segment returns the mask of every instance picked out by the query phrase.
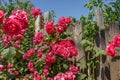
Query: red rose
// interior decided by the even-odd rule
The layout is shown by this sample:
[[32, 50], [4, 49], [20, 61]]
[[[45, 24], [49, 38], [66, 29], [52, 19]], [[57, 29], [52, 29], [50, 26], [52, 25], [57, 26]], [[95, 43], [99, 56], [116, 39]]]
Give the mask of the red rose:
[[49, 34], [53, 34], [55, 31], [53, 21], [48, 21], [46, 24], [46, 32]]
[[70, 71], [74, 74], [78, 74], [78, 67], [74, 66], [70, 66], [69, 71]]
[[0, 12], [0, 24], [4, 23], [3, 22], [3, 21], [5, 14], [1, 9]]
[[12, 18], [8, 18], [5, 22], [3, 26], [3, 30], [9, 35], [11, 36], [20, 34], [20, 32], [22, 29], [22, 27], [20, 23], [17, 19]]
[[55, 30], [53, 26], [46, 26], [46, 32], [49, 34], [53, 34]]
[[0, 64], [0, 72], [4, 71], [4, 65]]
[[116, 53], [115, 47], [115, 43], [110, 43], [112, 44], [109, 44], [106, 48], [107, 55], [112, 56], [110, 57], [115, 57], [117, 52]]
[[37, 45], [41, 43], [44, 37], [43, 33], [41, 31], [37, 33], [34, 35], [34, 37], [33, 41], [35, 45]]
[[120, 34], [119, 34], [115, 36], [113, 41], [115, 44], [115, 46], [120, 47]]
[[12, 11], [12, 16], [9, 16], [15, 18], [18, 20], [19, 20], [19, 21], [21, 24], [23, 29], [28, 28], [28, 19], [29, 15], [23, 10], [14, 10], [16, 11]]
[[49, 74], [49, 73], [48, 69], [44, 69], [43, 71], [43, 75], [48, 76]]
[[30, 72], [35, 72], [34, 66], [35, 65], [31, 62], [28, 63], [28, 68]]
[[42, 56], [42, 52], [38, 52], [37, 55], [40, 59]]
[[38, 8], [31, 8], [31, 11], [30, 11], [32, 15], [36, 16], [39, 15], [41, 16], [39, 17], [42, 17], [42, 13], [40, 9]]

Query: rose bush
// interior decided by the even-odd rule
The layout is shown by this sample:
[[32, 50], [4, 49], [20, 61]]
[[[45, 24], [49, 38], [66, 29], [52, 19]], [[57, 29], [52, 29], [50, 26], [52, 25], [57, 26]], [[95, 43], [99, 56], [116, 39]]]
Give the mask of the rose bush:
[[[43, 20], [44, 22], [41, 10], [38, 8], [32, 8], [31, 10], [31, 14], [29, 14], [24, 10], [13, 10], [11, 14], [8, 18], [5, 17], [5, 13], [1, 10], [0, 11], [0, 23], [2, 34], [2, 47], [0, 51], [0, 74], [5, 77], [2, 78], [11, 78], [11, 76], [15, 78], [14, 79], [18, 78], [21, 79], [25, 79], [44, 80], [75, 80], [76, 76], [79, 72], [78, 67], [74, 66], [70, 60], [69, 58], [70, 58], [74, 57], [78, 55], [78, 52], [76, 47], [73, 41], [68, 39], [67, 38], [66, 30], [70, 27], [72, 23], [72, 19], [68, 17], [61, 17], [56, 24], [52, 21], [48, 21], [44, 26]], [[42, 22], [42, 27], [40, 26], [39, 25], [40, 29], [44, 29], [45, 28], [47, 35], [42, 32], [44, 30], [40, 30], [39, 32], [33, 34], [33, 37], [28, 37], [31, 38], [32, 38], [31, 44], [33, 44], [34, 45], [25, 52], [23, 50], [23, 46], [21, 46], [24, 41], [26, 41], [24, 37], [25, 36], [27, 32], [26, 32], [31, 24], [29, 24], [29, 17], [32, 16], [32, 21], [35, 21], [38, 15], [39, 17], [40, 15]]]

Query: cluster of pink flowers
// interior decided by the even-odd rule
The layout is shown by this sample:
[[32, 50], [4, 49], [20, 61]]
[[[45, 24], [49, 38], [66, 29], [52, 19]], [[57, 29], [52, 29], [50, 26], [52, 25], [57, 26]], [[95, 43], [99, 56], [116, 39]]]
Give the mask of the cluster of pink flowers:
[[3, 72], [6, 68], [8, 71], [8, 72], [13, 74], [17, 77], [19, 77], [19, 72], [18, 71], [14, 69], [13, 65], [10, 63], [8, 63], [7, 66], [5, 66], [2, 64], [0, 64], [0, 72]]
[[74, 66], [70, 66], [69, 71], [68, 71], [64, 73], [60, 73], [62, 74], [58, 73], [54, 78], [54, 80], [75, 80], [76, 75], [75, 77], [75, 75], [78, 74], [78, 68]]
[[30, 59], [33, 54], [35, 53], [35, 49], [33, 48], [31, 49], [29, 49], [26, 54], [23, 55], [23, 59]]
[[[46, 24], [46, 32], [49, 34], [54, 34], [55, 32], [56, 31], [60, 33], [63, 33], [67, 28], [70, 23], [71, 25], [72, 19], [67, 17], [66, 17], [62, 17], [57, 21], [59, 22], [55, 25], [54, 26], [53, 21], [48, 21]], [[56, 27], [55, 28], [55, 26], [56, 26]]]
[[4, 31], [10, 36], [21, 34], [21, 31], [26, 28], [28, 27], [28, 14], [23, 10], [15, 10], [17, 11], [13, 11], [11, 16], [5, 20], [5, 23], [3, 25], [3, 31]]
[[116, 56], [117, 52], [115, 49], [115, 47], [120, 47], [120, 34], [119, 34], [117, 35], [116, 35], [111, 43], [106, 47], [106, 51], [109, 56], [114, 57]]
[[[43, 32], [41, 31], [40, 31], [34, 35], [33, 40], [33, 41], [35, 48], [33, 48], [29, 49], [26, 53], [22, 55], [22, 59], [27, 60], [28, 62], [26, 67], [27, 67], [32, 76], [35, 80], [42, 80], [42, 76], [48, 80], [74, 80], [76, 76], [74, 75], [78, 74], [78, 68], [74, 66], [70, 66], [69, 71], [68, 71], [64, 73], [60, 73], [55, 76], [54, 79], [53, 79], [49, 77], [50, 75], [49, 71], [52, 64], [55, 63], [56, 59], [57, 59], [56, 56], [60, 56], [66, 59], [68, 58], [72, 58], [73, 56], [77, 56], [78, 54], [77, 48], [75, 46], [74, 42], [71, 40], [64, 40], [59, 38], [61, 33], [63, 33], [71, 23], [72, 21], [72, 19], [67, 17], [61, 17], [56, 25], [55, 26], [53, 21], [48, 21], [45, 26], [45, 27], [47, 34], [52, 35], [52, 33], [55, 38], [56, 39], [52, 42], [49, 42], [49, 41], [48, 37], [44, 36]], [[4, 45], [8, 47], [11, 46], [13, 46], [18, 49], [20, 48], [21, 41], [23, 41], [23, 38], [27, 28], [28, 28], [28, 21], [29, 15], [23, 10], [16, 10], [12, 11], [12, 15], [5, 19], [5, 14], [4, 12], [0, 10], [0, 24], [2, 27], [3, 32], [2, 39]], [[36, 55], [38, 60], [40, 58], [41, 58], [44, 52], [45, 53], [46, 53], [45, 49], [49, 48], [51, 50], [47, 53], [49, 54], [44, 55], [43, 57], [45, 61], [45, 65], [42, 74], [39, 74], [35, 65], [37, 64], [33, 62], [37, 59], [33, 59]], [[39, 14], [41, 18], [42, 17], [42, 13], [40, 9], [38, 8], [32, 8], [31, 10], [31, 14], [36, 18]], [[13, 73], [18, 77], [19, 76], [19, 72], [12, 67], [14, 66], [9, 63], [7, 66], [8, 72]], [[5, 68], [4, 65], [0, 64], [0, 72], [4, 71]], [[40, 47], [43, 46], [44, 48]], [[44, 26], [43, 23], [42, 25]], [[50, 35], [49, 37], [51, 37]]]
[[[26, 33], [26, 28], [28, 28], [28, 19], [29, 15], [23, 10], [14, 10], [16, 11], [12, 11], [12, 15], [10, 17], [5, 19], [5, 21], [2, 21], [4, 17], [1, 17], [1, 22], [3, 22], [2, 25], [3, 23], [2, 28], [3, 32], [4, 30], [4, 35], [2, 35], [2, 40], [5, 46], [9, 46], [12, 45], [16, 48], [20, 48], [20, 44], [23, 38], [25, 31]], [[6, 14], [1, 15], [3, 16]]]
[[61, 42], [56, 44], [52, 47], [52, 51], [56, 54], [58, 54], [58, 55], [63, 57], [66, 58], [70, 58], [74, 56], [77, 56], [78, 54], [78, 52], [73, 41], [71, 40], [62, 40]]
[[57, 31], [60, 33], [64, 32], [69, 24], [72, 22], [71, 18], [66, 17], [62, 17], [58, 20], [58, 24], [56, 25], [57, 27]]
[[39, 15], [40, 15], [41, 18], [42, 16], [42, 10], [41, 12], [40, 8], [32, 8], [31, 10], [31, 14], [35, 16], [35, 17]]
[[34, 36], [34, 37], [33, 41], [35, 45], [39, 45], [43, 40], [44, 37], [43, 32], [39, 31], [41, 32], [36, 33]]
[[56, 31], [55, 30], [54, 26], [53, 21], [48, 21], [50, 22], [47, 22], [46, 27], [46, 31], [48, 34], [52, 34]]
[[28, 65], [28, 67], [29, 71], [33, 73], [34, 75], [33, 76], [35, 80], [41, 80], [41, 76], [39, 74], [35, 69], [34, 67], [34, 63], [33, 62], [29, 62]]

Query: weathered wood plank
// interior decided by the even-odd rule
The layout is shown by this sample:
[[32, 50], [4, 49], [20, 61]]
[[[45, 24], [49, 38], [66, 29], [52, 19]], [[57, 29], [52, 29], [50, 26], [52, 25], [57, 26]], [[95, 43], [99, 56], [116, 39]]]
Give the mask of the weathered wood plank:
[[[119, 80], [120, 78], [120, 55], [117, 55], [116, 57], [112, 59], [111, 57], [107, 56], [107, 60], [108, 60], [110, 66], [110, 70], [111, 80]], [[119, 26], [118, 22], [112, 22], [112, 24], [111, 22], [106, 30], [106, 44], [108, 45], [113, 39], [116, 34], [119, 34]]]
[[40, 20], [40, 16], [38, 15], [35, 22], [35, 33], [39, 32], [40, 28], [40, 23], [41, 25]]
[[[107, 59], [107, 57], [102, 55], [101, 53], [100, 57], [100, 61], [99, 68], [98, 66], [96, 70], [97, 78], [95, 79], [100, 80], [110, 80], [110, 73], [108, 73], [109, 71], [109, 67]], [[98, 34], [99, 42], [100, 43], [95, 43], [100, 45], [96, 47], [100, 48], [98, 49], [105, 50], [106, 45], [105, 44], [105, 36], [104, 38], [105, 34], [104, 31], [100, 31], [100, 28], [104, 26], [104, 20], [102, 12], [102, 9], [99, 9], [95, 11], [96, 15], [97, 27], [98, 25], [99, 30]]]

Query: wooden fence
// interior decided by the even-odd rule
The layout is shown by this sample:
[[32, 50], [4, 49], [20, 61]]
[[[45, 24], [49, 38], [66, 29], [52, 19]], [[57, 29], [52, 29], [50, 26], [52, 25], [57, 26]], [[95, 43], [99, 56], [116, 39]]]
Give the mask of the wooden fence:
[[[107, 56], [103, 55], [105, 56], [101, 55], [99, 56], [100, 60], [100, 62], [98, 66], [95, 70], [96, 70], [95, 72], [96, 76], [95, 80], [120, 80], [120, 56], [119, 54], [113, 59], [110, 57], [106, 55]], [[98, 28], [103, 27], [101, 26], [105, 26], [106, 27], [104, 31], [100, 31], [100, 28], [97, 36], [97, 41], [95, 41], [95, 44], [99, 49], [104, 50], [105, 50], [106, 46], [106, 44], [107, 46], [116, 34], [119, 34], [119, 23], [117, 22], [113, 22], [111, 23], [107, 26], [104, 25], [104, 18], [102, 12], [102, 11], [103, 10], [99, 9], [95, 11], [97, 24]], [[85, 59], [86, 55], [85, 51], [82, 45], [80, 45], [80, 43], [82, 39], [82, 33], [81, 35], [79, 34], [82, 30], [82, 23], [74, 23], [76, 24], [74, 28], [71, 28], [67, 31], [69, 31], [73, 34], [71, 38], [72, 39], [74, 40], [76, 46], [77, 46], [79, 53], [77, 57], [72, 59], [73, 60], [81, 63], [77, 64], [79, 63], [76, 63], [76, 65], [80, 67], [80, 71], [81, 71], [82, 68], [80, 66], [82, 65], [80, 64], [85, 61], [86, 61], [87, 58], [86, 57]], [[40, 18], [38, 15], [38, 18], [36, 20], [36, 31], [34, 32], [38, 32], [40, 28], [38, 27], [40, 27], [39, 23], [40, 25], [39, 21], [40, 23]], [[49, 12], [46, 12], [44, 16], [45, 22], [46, 23], [49, 19], [49, 14], [50, 16]], [[46, 34], [45, 31], [46, 30], [43, 30], [45, 34]], [[87, 70], [88, 72], [89, 74], [89, 69]], [[119, 53], [119, 50], [118, 51]]]

